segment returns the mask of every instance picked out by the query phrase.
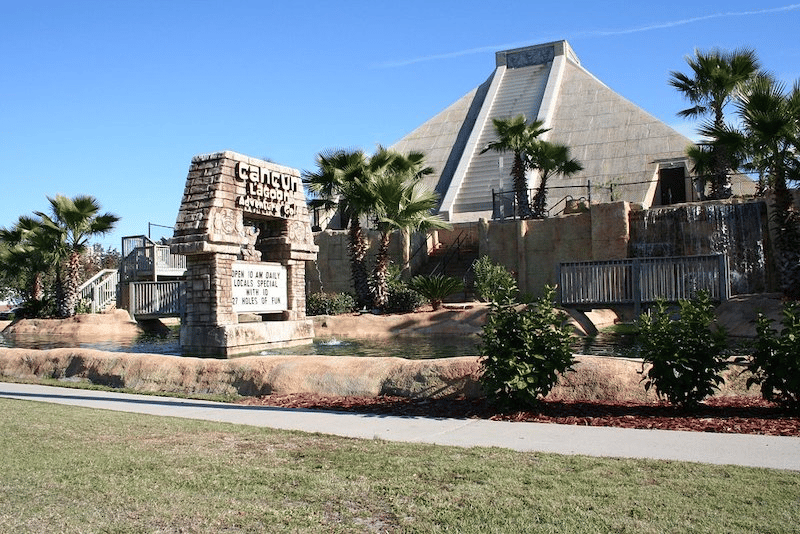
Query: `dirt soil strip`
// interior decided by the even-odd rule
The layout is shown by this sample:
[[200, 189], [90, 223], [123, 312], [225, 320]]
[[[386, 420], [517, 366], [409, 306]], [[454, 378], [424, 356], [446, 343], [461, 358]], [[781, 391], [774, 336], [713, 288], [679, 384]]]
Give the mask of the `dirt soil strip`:
[[800, 437], [800, 414], [789, 412], [773, 403], [752, 397], [734, 397], [712, 398], [695, 411], [680, 410], [665, 403], [652, 404], [593, 402], [543, 401], [539, 409], [531, 411], [499, 412], [484, 399], [413, 399], [401, 397], [334, 397], [310, 394], [255, 396], [244, 400], [243, 404], [402, 416], [445, 418], [480, 418], [484, 419], [643, 429], [655, 429]]

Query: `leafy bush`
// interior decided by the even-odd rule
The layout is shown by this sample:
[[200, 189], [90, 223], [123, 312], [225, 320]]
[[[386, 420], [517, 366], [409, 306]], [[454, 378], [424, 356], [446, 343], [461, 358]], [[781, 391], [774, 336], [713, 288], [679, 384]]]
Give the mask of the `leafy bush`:
[[345, 293], [332, 293], [319, 292], [308, 294], [306, 298], [306, 315], [310, 316], [317, 315], [334, 315], [351, 312], [355, 309], [355, 301], [352, 295]]
[[[386, 313], [408, 313], [413, 312], [425, 303], [425, 298], [411, 287], [402, 277], [402, 270], [395, 263], [390, 263], [387, 269], [386, 284], [388, 293], [386, 303], [379, 311]], [[371, 279], [370, 284], [373, 292], [376, 284], [375, 280]]]
[[91, 299], [86, 299], [84, 300], [80, 300], [77, 304], [75, 310], [75, 314], [88, 314], [92, 313], [91, 306]]
[[777, 402], [783, 406], [795, 410], [800, 410], [800, 303], [795, 302], [784, 305], [782, 324], [783, 328], [779, 333], [771, 327], [771, 321], [762, 314], [758, 313], [757, 324], [757, 337], [754, 343], [751, 364], [753, 375], [747, 382], [748, 389], [752, 384], [759, 384], [763, 398], [770, 401]]
[[430, 302], [434, 310], [438, 310], [441, 306], [444, 299], [448, 296], [463, 289], [463, 284], [461, 280], [451, 277], [438, 274], [432, 275], [419, 275], [413, 278], [409, 283], [409, 287], [417, 292]]
[[387, 303], [385, 307], [382, 311], [389, 313], [409, 313], [414, 311], [425, 303], [425, 299], [421, 294], [404, 284], [394, 284], [389, 287]]
[[506, 303], [492, 302], [481, 336], [482, 364], [483, 371], [482, 384], [488, 398], [494, 403], [507, 408], [531, 407], [536, 405], [541, 397], [546, 396], [558, 381], [559, 376], [570, 370], [575, 362], [570, 345], [571, 329], [566, 322], [566, 314], [554, 307], [555, 288], [546, 287], [544, 296], [529, 304], [514, 305]]
[[652, 365], [644, 378], [646, 391], [653, 385], [659, 396], [665, 397], [672, 404], [690, 408], [696, 406], [725, 381], [719, 374], [726, 366], [727, 334], [723, 328], [711, 325], [715, 318], [714, 307], [707, 293], [701, 291], [693, 299], [679, 301], [680, 315], [676, 321], [671, 318], [664, 302], [658, 302], [655, 311], [641, 316], [639, 322], [642, 356], [644, 363]]
[[472, 266], [475, 273], [475, 292], [479, 299], [488, 302], [509, 303], [513, 302], [517, 299], [518, 289], [517, 282], [513, 275], [501, 265], [493, 263], [489, 257], [484, 255], [475, 261]]
[[47, 298], [42, 300], [34, 300], [32, 299], [25, 302], [16, 310], [14, 319], [33, 318], [41, 318], [54, 317], [56, 314], [56, 307], [54, 299]]

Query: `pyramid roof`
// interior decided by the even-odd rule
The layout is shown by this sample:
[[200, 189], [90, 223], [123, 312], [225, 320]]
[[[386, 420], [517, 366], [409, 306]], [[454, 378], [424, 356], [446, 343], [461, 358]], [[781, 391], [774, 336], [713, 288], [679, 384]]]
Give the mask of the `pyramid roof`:
[[[659, 170], [684, 166], [687, 178], [690, 168], [685, 151], [692, 141], [612, 90], [584, 68], [568, 43], [564, 40], [527, 47], [497, 52], [495, 69], [484, 82], [394, 144], [392, 148], [402, 152], [422, 151], [436, 172], [428, 177], [428, 186], [441, 196], [440, 213], [451, 222], [472, 221], [497, 215], [497, 204], [493, 205], [493, 193], [512, 191], [511, 154], [481, 153], [488, 143], [496, 139], [492, 119], [524, 115], [527, 121], [542, 120], [549, 130], [540, 138], [569, 146], [572, 157], [580, 161], [584, 169], [571, 177], [553, 176], [548, 181], [548, 206], [553, 214], [561, 212], [566, 198], [589, 198], [594, 201], [626, 200], [648, 206], [659, 204]], [[533, 188], [539, 184], [536, 171], [528, 174], [528, 187]], [[691, 180], [686, 179], [687, 200], [692, 200]]]

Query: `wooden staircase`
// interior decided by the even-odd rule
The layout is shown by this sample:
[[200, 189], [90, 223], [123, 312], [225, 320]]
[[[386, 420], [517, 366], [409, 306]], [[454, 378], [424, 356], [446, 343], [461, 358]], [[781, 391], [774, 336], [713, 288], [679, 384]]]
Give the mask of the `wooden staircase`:
[[78, 288], [79, 298], [80, 301], [89, 303], [91, 313], [98, 313], [106, 310], [111, 307], [116, 305], [117, 295], [117, 286], [119, 279], [118, 271], [114, 269], [106, 269], [99, 272], [94, 276], [83, 284]]

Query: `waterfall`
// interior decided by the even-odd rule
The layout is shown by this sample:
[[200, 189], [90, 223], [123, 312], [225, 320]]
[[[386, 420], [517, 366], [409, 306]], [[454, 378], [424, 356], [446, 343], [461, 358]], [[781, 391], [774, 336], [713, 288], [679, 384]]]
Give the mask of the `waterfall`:
[[630, 212], [630, 225], [629, 257], [691, 256], [695, 255], [721, 253], [727, 256], [730, 269], [731, 294], [761, 293], [768, 290], [768, 267], [766, 257], [768, 235], [766, 204], [762, 201], [741, 203], [709, 203], [687, 204]]

